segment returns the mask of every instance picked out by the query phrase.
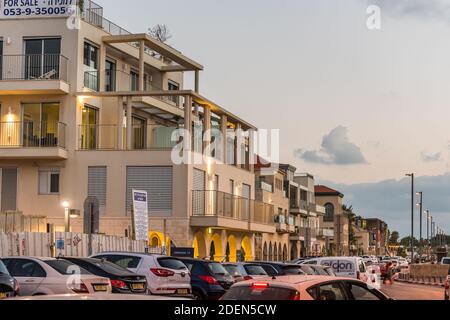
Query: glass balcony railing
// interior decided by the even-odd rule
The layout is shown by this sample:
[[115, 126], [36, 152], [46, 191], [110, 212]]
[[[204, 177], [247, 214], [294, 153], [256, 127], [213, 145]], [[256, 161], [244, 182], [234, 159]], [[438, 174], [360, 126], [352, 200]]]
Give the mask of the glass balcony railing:
[[28, 148], [53, 148], [57, 147], [64, 148], [66, 147], [66, 124], [56, 121], [44, 121], [40, 122], [28, 121], [23, 121], [21, 122], [0, 122], [0, 148], [21, 148], [19, 147]]

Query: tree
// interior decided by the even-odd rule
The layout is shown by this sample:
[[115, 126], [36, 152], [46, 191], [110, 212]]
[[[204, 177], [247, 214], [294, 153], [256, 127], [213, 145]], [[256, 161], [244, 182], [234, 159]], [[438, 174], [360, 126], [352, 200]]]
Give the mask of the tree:
[[355, 235], [354, 228], [353, 228], [356, 216], [357, 215], [353, 212], [353, 208], [351, 205], [347, 207], [346, 205], [343, 205], [342, 208], [343, 211], [345, 216], [348, 218], [349, 224], [349, 244], [352, 245], [357, 245], [357, 237], [355, 237]]
[[148, 34], [153, 38], [163, 43], [166, 43], [172, 36], [167, 26], [163, 24], [157, 24], [157, 25], [153, 27], [148, 29]]
[[[409, 235], [408, 237], [402, 238], [400, 241], [400, 245], [404, 247], [409, 249], [411, 246], [411, 238]], [[414, 246], [417, 247], [419, 246], [419, 241], [415, 238], [413, 238]]]
[[389, 244], [394, 246], [399, 244], [399, 242], [398, 242], [400, 237], [399, 234], [399, 232], [395, 231], [393, 231], [390, 236], [389, 240]]

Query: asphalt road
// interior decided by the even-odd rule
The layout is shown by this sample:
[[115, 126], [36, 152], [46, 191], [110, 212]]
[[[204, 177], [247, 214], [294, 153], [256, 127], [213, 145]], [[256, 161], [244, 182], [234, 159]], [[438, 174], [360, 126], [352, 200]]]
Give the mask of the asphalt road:
[[397, 300], [444, 300], [444, 288], [431, 286], [410, 284], [406, 283], [395, 282], [393, 285], [384, 285], [380, 288], [384, 293]]

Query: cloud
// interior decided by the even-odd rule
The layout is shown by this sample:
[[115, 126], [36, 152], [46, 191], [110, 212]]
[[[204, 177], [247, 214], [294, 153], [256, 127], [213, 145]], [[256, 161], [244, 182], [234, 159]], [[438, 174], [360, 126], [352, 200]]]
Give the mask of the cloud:
[[450, 2], [447, 0], [367, 0], [368, 4], [377, 5], [381, 8], [381, 13], [386, 12], [391, 15], [396, 16], [412, 16], [429, 19], [438, 19], [448, 21], [450, 17]]
[[425, 151], [421, 153], [422, 160], [425, 162], [437, 162], [442, 160], [442, 153], [438, 152], [439, 153], [432, 154], [426, 153]]
[[347, 127], [339, 126], [334, 129], [328, 134], [323, 137], [322, 145], [320, 150], [305, 150], [299, 149], [295, 151], [295, 156], [307, 162], [326, 165], [344, 165], [367, 164], [367, 162], [359, 147], [355, 144], [349, 141]]
[[[328, 181], [316, 181], [316, 183], [324, 184], [330, 187], [335, 188], [345, 195], [344, 202], [348, 205], [352, 205], [356, 213], [367, 218], [379, 218], [384, 220], [388, 223], [390, 230], [395, 230], [400, 232], [402, 237], [409, 235], [411, 228], [411, 178], [404, 178], [399, 180], [392, 179], [374, 183], [356, 184], [351, 185], [339, 184]], [[450, 204], [450, 198], [449, 194], [450, 186], [450, 173], [446, 173], [438, 176], [420, 176], [415, 178], [415, 190], [423, 192], [423, 199], [424, 209], [429, 209], [436, 222], [450, 234], [450, 216], [449, 212]], [[416, 208], [415, 233], [418, 238], [419, 232], [419, 213]], [[426, 218], [423, 221], [423, 236], [426, 237]]]

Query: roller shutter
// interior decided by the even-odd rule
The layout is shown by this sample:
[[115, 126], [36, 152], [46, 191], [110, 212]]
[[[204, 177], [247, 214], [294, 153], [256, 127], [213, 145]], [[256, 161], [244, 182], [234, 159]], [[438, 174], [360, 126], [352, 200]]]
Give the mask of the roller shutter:
[[0, 196], [1, 202], [1, 211], [17, 211], [17, 170], [16, 168], [6, 169], [1, 169], [1, 198]]
[[98, 166], [94, 167], [88, 167], [88, 197], [95, 197], [98, 199], [99, 203], [100, 214], [105, 214], [107, 198], [107, 166]]
[[201, 216], [205, 214], [205, 191], [206, 176], [206, 172], [198, 169], [194, 169], [193, 176], [193, 216]]

